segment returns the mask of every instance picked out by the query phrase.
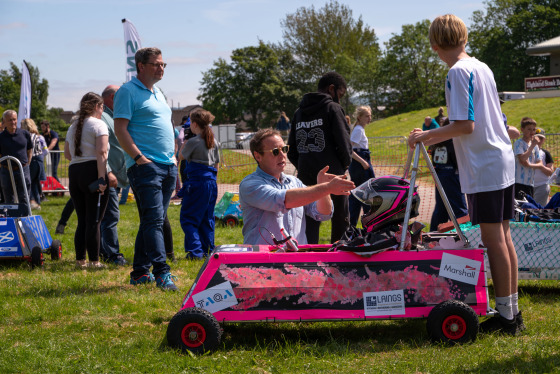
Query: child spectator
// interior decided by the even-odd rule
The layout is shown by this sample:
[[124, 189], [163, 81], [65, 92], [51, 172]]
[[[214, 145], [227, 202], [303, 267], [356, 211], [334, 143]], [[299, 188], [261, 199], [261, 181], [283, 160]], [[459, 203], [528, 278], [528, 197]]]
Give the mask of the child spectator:
[[555, 169], [554, 166], [553, 159], [549, 151], [542, 148], [546, 139], [545, 132], [542, 128], [536, 128], [535, 138], [542, 138], [542, 139], [539, 145], [541, 147], [539, 152], [540, 154], [540, 159], [545, 166], [545, 169], [535, 169], [534, 182], [534, 195], [532, 196], [534, 200], [544, 207], [547, 204], [550, 191], [550, 187], [548, 183], [549, 177], [553, 174]]
[[209, 111], [198, 109], [190, 114], [192, 132], [197, 135], [185, 143], [181, 151], [180, 158], [186, 160], [187, 164], [185, 168], [186, 179], [179, 196], [183, 198], [180, 215], [180, 222], [185, 235], [184, 245], [185, 243], [186, 259], [201, 259], [214, 249], [214, 230], [215, 226], [214, 209], [217, 197], [217, 188], [216, 179], [219, 160], [219, 152], [217, 142], [214, 138], [212, 130], [209, 125], [215, 118]]
[[509, 222], [514, 216], [513, 186], [515, 181], [514, 170], [515, 163], [510, 141], [503, 123], [498, 94], [492, 72], [487, 65], [468, 55], [465, 50], [468, 37], [467, 29], [462, 20], [450, 14], [435, 18], [430, 27], [429, 38], [432, 48], [450, 68], [445, 83], [445, 92], [450, 125], [427, 131], [415, 128], [409, 136], [409, 145], [413, 148], [418, 141], [429, 145], [453, 138], [462, 190], [467, 194], [469, 214], [473, 224], [480, 224], [482, 242], [487, 249], [496, 298], [496, 307], [499, 313], [480, 325], [482, 331], [500, 331], [513, 335], [525, 328], [517, 301], [517, 257], [510, 233]]
[[[452, 139], [450, 139], [432, 146], [432, 160], [434, 168], [456, 218], [460, 218], [468, 214], [465, 196], [462, 192], [454, 146]], [[435, 187], [435, 205], [430, 224], [431, 231], [437, 231], [439, 224], [444, 223], [450, 220], [449, 216], [438, 189]], [[450, 125], [447, 116], [442, 124], [442, 126]]]
[[539, 144], [542, 138], [534, 136], [536, 131], [536, 121], [528, 117], [524, 117], [521, 121], [521, 131], [523, 136], [514, 143], [515, 165], [515, 199], [523, 200], [523, 193], [534, 197], [534, 179], [535, 169], [539, 169], [545, 173], [545, 168], [540, 159], [539, 150]]
[[[371, 163], [368, 138], [365, 134], [365, 128], [371, 121], [371, 108], [368, 106], [359, 106], [354, 115], [356, 119], [356, 123], [352, 131], [350, 139], [352, 146], [352, 160], [349, 167], [349, 174], [356, 187], [367, 181], [375, 176]], [[370, 207], [360, 202], [353, 195], [349, 195], [349, 202], [350, 224], [355, 227], [360, 216], [360, 212], [363, 206], [365, 212]]]

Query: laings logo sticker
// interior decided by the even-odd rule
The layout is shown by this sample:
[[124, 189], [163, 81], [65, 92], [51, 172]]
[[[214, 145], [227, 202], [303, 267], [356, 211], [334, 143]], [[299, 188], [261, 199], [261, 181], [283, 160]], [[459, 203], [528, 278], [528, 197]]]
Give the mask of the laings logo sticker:
[[4, 232], [0, 233], [0, 244], [9, 242], [14, 240], [15, 238], [13, 232], [9, 231]]
[[230, 282], [228, 281], [220, 284], [193, 295], [193, 301], [197, 307], [202, 308], [212, 313], [229, 308], [230, 307], [238, 304]]
[[364, 302], [364, 312], [365, 316], [378, 316], [401, 315], [405, 315], [405, 307], [404, 290], [400, 289], [400, 290], [372, 292], [363, 292]]
[[481, 262], [465, 258], [447, 253], [443, 253], [440, 267], [439, 276], [445, 277], [451, 279], [470, 284], [475, 285], [478, 283], [479, 274], [480, 272]]

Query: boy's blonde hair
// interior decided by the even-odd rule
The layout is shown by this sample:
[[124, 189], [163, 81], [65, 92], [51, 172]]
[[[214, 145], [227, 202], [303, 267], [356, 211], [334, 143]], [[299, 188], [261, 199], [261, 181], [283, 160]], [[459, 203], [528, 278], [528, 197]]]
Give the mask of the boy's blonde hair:
[[431, 46], [436, 46], [444, 50], [450, 50], [461, 46], [465, 46], [468, 40], [468, 32], [466, 26], [462, 20], [456, 16], [451, 14], [447, 14], [442, 16], [437, 17], [432, 23], [429, 30], [429, 38]]

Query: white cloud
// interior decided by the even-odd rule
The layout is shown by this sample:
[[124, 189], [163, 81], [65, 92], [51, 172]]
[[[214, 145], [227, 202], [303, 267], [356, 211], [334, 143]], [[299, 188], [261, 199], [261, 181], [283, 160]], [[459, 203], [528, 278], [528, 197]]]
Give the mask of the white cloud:
[[109, 39], [92, 39], [86, 40], [86, 44], [88, 45], [95, 46], [100, 46], [104, 47], [111, 46], [122, 46], [123, 44], [123, 40], [121, 39], [116, 38], [113, 38]]
[[28, 25], [24, 23], [20, 22], [11, 22], [13, 23], [5, 24], [0, 24], [0, 33], [5, 30], [10, 30], [26, 28], [28, 27]]

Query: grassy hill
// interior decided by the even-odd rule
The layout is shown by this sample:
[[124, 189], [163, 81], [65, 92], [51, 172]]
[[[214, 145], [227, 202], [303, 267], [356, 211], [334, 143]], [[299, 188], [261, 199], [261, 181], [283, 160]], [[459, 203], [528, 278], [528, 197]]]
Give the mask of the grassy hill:
[[[560, 133], [560, 97], [555, 98], [529, 99], [508, 101], [502, 105], [502, 109], [508, 118], [508, 125], [520, 128], [519, 124], [522, 118], [526, 116], [531, 117], [537, 121], [539, 127], [544, 128], [547, 133]], [[390, 136], [400, 135], [407, 136], [412, 129], [416, 127], [420, 128], [426, 116], [434, 117], [437, 115], [438, 107], [434, 107], [393, 116], [374, 122], [366, 127], [365, 131], [368, 137]]]

